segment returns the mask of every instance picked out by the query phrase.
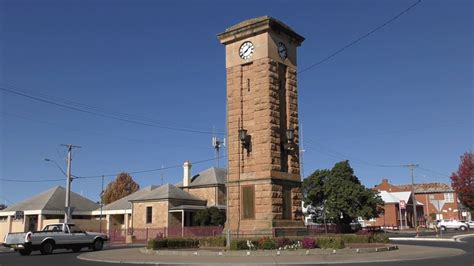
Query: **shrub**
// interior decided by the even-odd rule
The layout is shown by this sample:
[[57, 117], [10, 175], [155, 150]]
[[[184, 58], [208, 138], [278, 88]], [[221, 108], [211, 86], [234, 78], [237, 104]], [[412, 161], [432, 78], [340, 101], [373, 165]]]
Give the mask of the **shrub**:
[[303, 248], [308, 249], [312, 249], [316, 247], [316, 241], [312, 238], [304, 238], [302, 242], [302, 244]]
[[292, 244], [293, 244], [294, 241], [288, 238], [287, 238], [281, 237], [283, 238], [277, 238], [276, 241], [277, 248], [285, 248], [283, 247], [288, 246]]
[[276, 249], [277, 245], [277, 244], [274, 239], [271, 239], [267, 237], [263, 237], [265, 238], [261, 238], [258, 243], [259, 243], [259, 247], [265, 250], [267, 250]]
[[389, 237], [383, 234], [373, 234], [368, 237], [368, 242], [373, 243], [389, 243]]
[[202, 226], [214, 225], [215, 226], [220, 225], [224, 225], [226, 218], [225, 212], [219, 210], [217, 207], [214, 206], [212, 207], [200, 210], [195, 214], [194, 218], [194, 222]]
[[345, 247], [344, 242], [341, 237], [323, 237], [321, 238], [317, 238], [317, 243], [318, 247], [322, 248], [341, 249]]
[[152, 239], [154, 240], [149, 240], [147, 244], [147, 248], [150, 249], [157, 250], [155, 249], [167, 248], [167, 239]]
[[204, 247], [204, 246], [213, 247], [225, 247], [226, 245], [226, 238], [223, 236], [220, 236], [216, 237], [212, 237], [200, 238], [199, 241], [199, 246]]
[[173, 238], [170, 238], [166, 239], [156, 239], [148, 241], [147, 246], [147, 248], [152, 249], [172, 248], [170, 249], [178, 248], [195, 248], [199, 247], [199, 240], [195, 239], [182, 239], [178, 238], [174, 239]]
[[369, 243], [369, 236], [367, 235], [342, 235], [341, 237], [345, 244], [346, 243]]
[[155, 240], [149, 240], [147, 243], [147, 248], [150, 249], [155, 249], [153, 250], [157, 249], [156, 243], [158, 242]]
[[[257, 240], [239, 239], [233, 239], [232, 241], [231, 239], [230, 248], [232, 250], [246, 250], [253, 249], [253, 250], [261, 248], [260, 247], [259, 243]], [[253, 248], [249, 248], [248, 243], [249, 241], [253, 246]]]

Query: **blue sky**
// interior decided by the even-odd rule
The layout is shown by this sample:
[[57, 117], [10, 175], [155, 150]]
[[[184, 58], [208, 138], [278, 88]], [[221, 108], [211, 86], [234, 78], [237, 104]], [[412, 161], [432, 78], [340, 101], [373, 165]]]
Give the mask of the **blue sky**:
[[[53, 163], [44, 162], [44, 158], [51, 158], [65, 168], [65, 148], [58, 145], [68, 143], [83, 146], [73, 153], [73, 175], [90, 176], [177, 166], [164, 171], [164, 182], [176, 183], [182, 178], [182, 164], [185, 160], [198, 161], [214, 157], [210, 133], [193, 133], [166, 129], [155, 125], [211, 132], [225, 130], [225, 78], [224, 49], [215, 36], [230, 26], [248, 18], [269, 15], [282, 20], [307, 39], [298, 50], [298, 66], [300, 70], [322, 59], [396, 15], [417, 1], [133, 1], [2, 1], [0, 5], [1, 41], [0, 86], [58, 102], [70, 101], [99, 108], [113, 114], [125, 113], [151, 119], [155, 126], [138, 125], [73, 110], [0, 91], [0, 179], [31, 180], [59, 179], [63, 176]], [[423, 1], [403, 16], [325, 63], [298, 75], [300, 120], [303, 125], [304, 141], [304, 172], [306, 176], [317, 168], [330, 168], [338, 161], [349, 159], [357, 175], [366, 186], [372, 186], [385, 177], [394, 183], [409, 183], [409, 172], [407, 168], [381, 166], [417, 163], [424, 168], [415, 170], [417, 180], [423, 182], [447, 182], [449, 174], [457, 169], [460, 155], [474, 147], [473, 70], [472, 1]], [[58, 184], [65, 186], [65, 181], [24, 183], [0, 181], [0, 202], [10, 205]], [[73, 181], [73, 190], [96, 201], [100, 191], [100, 177]], [[161, 173], [157, 171], [132, 175], [141, 186], [161, 183]], [[217, 164], [212, 161], [193, 165], [195, 173]]]

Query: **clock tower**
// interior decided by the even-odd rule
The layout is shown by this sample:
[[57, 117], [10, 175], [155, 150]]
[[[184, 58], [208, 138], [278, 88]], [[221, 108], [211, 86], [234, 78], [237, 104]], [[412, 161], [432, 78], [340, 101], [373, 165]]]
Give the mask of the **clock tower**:
[[303, 227], [301, 199], [302, 200], [299, 153], [299, 138], [297, 88], [297, 48], [305, 39], [282, 22], [267, 16], [242, 21], [218, 35], [220, 42], [225, 45], [226, 57], [227, 91], [228, 166], [228, 206], [227, 227], [234, 232], [248, 233], [257, 232], [270, 234], [273, 229], [294, 229]]

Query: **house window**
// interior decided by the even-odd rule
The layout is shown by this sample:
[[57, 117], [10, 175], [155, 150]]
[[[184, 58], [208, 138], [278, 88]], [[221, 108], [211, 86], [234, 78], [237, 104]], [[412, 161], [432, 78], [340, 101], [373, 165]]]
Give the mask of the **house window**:
[[246, 187], [242, 187], [242, 198], [243, 212], [242, 214], [244, 219], [251, 219], [255, 218], [255, 191], [254, 186], [244, 186]]
[[152, 222], [152, 207], [146, 207], [146, 222], [147, 224], [151, 224]]
[[454, 197], [453, 193], [444, 193], [444, 199], [446, 203], [453, 203], [454, 201]]

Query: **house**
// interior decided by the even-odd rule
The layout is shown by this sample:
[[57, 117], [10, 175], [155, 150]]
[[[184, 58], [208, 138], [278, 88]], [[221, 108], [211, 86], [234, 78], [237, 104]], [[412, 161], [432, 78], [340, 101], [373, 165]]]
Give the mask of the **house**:
[[[85, 230], [100, 231], [105, 231], [123, 240], [126, 235], [138, 234], [142, 230], [157, 230], [171, 234], [168, 230], [173, 229], [183, 233], [183, 228], [194, 226], [194, 216], [197, 211], [214, 206], [224, 213], [226, 209], [226, 187], [227, 173], [226, 169], [212, 167], [195, 175], [191, 175], [191, 166], [190, 162], [184, 162], [183, 181], [176, 185], [166, 184], [159, 187], [154, 185], [146, 187], [136, 192], [100, 208], [100, 205], [71, 191], [71, 206], [74, 210], [72, 216], [73, 222]], [[65, 190], [62, 186], [57, 186], [1, 211], [0, 212], [0, 240], [7, 232], [21, 232], [41, 229], [48, 224], [62, 222], [64, 217]]]
[[104, 206], [93, 211], [92, 215], [98, 219], [102, 216], [103, 221], [103, 225], [101, 225], [100, 231], [104, 230], [107, 232], [113, 231], [117, 231], [126, 236], [126, 232], [131, 226], [132, 207], [131, 200], [139, 198], [151, 191], [159, 187], [152, 185], [144, 188], [129, 195]]
[[[49, 224], [62, 222], [64, 218], [66, 190], [63, 186], [56, 186], [50, 189], [0, 211], [0, 240], [3, 240], [5, 235], [10, 232], [14, 232], [35, 231], [40, 230], [45, 226]], [[86, 230], [95, 231], [99, 231], [99, 221], [92, 219], [92, 211], [98, 208], [100, 205], [76, 193], [70, 192], [70, 205], [73, 209], [72, 216], [73, 222]]]
[[[423, 210], [425, 217], [419, 217], [419, 219], [423, 218], [428, 222], [439, 219], [450, 219], [457, 220], [462, 219], [462, 213], [458, 199], [457, 193], [452, 188], [449, 184], [441, 183], [419, 183], [414, 185], [415, 196], [417, 201], [423, 203]], [[412, 184], [394, 185], [389, 183], [388, 179], [382, 179], [382, 182], [373, 188], [380, 191], [396, 192], [403, 191], [412, 191]]]
[[194, 214], [198, 211], [213, 206], [224, 212], [226, 208], [226, 189], [225, 185], [227, 173], [225, 169], [212, 167], [193, 176], [191, 174], [191, 164], [188, 162], [184, 162], [183, 181], [176, 185], [166, 184], [162, 186], [131, 200], [132, 206], [132, 229], [137, 229], [150, 228], [154, 229], [169, 228], [180, 228], [194, 226]]
[[[411, 191], [407, 191], [391, 192], [382, 190], [379, 193], [384, 203], [383, 210], [379, 217], [366, 221], [360, 222], [365, 226], [378, 226], [389, 229], [400, 229], [414, 227], [414, 223], [413, 219], [414, 215], [413, 208], [413, 204], [414, 198]], [[424, 220], [419, 218], [424, 217], [423, 208], [423, 204], [417, 200], [417, 208], [418, 224], [424, 224]]]

